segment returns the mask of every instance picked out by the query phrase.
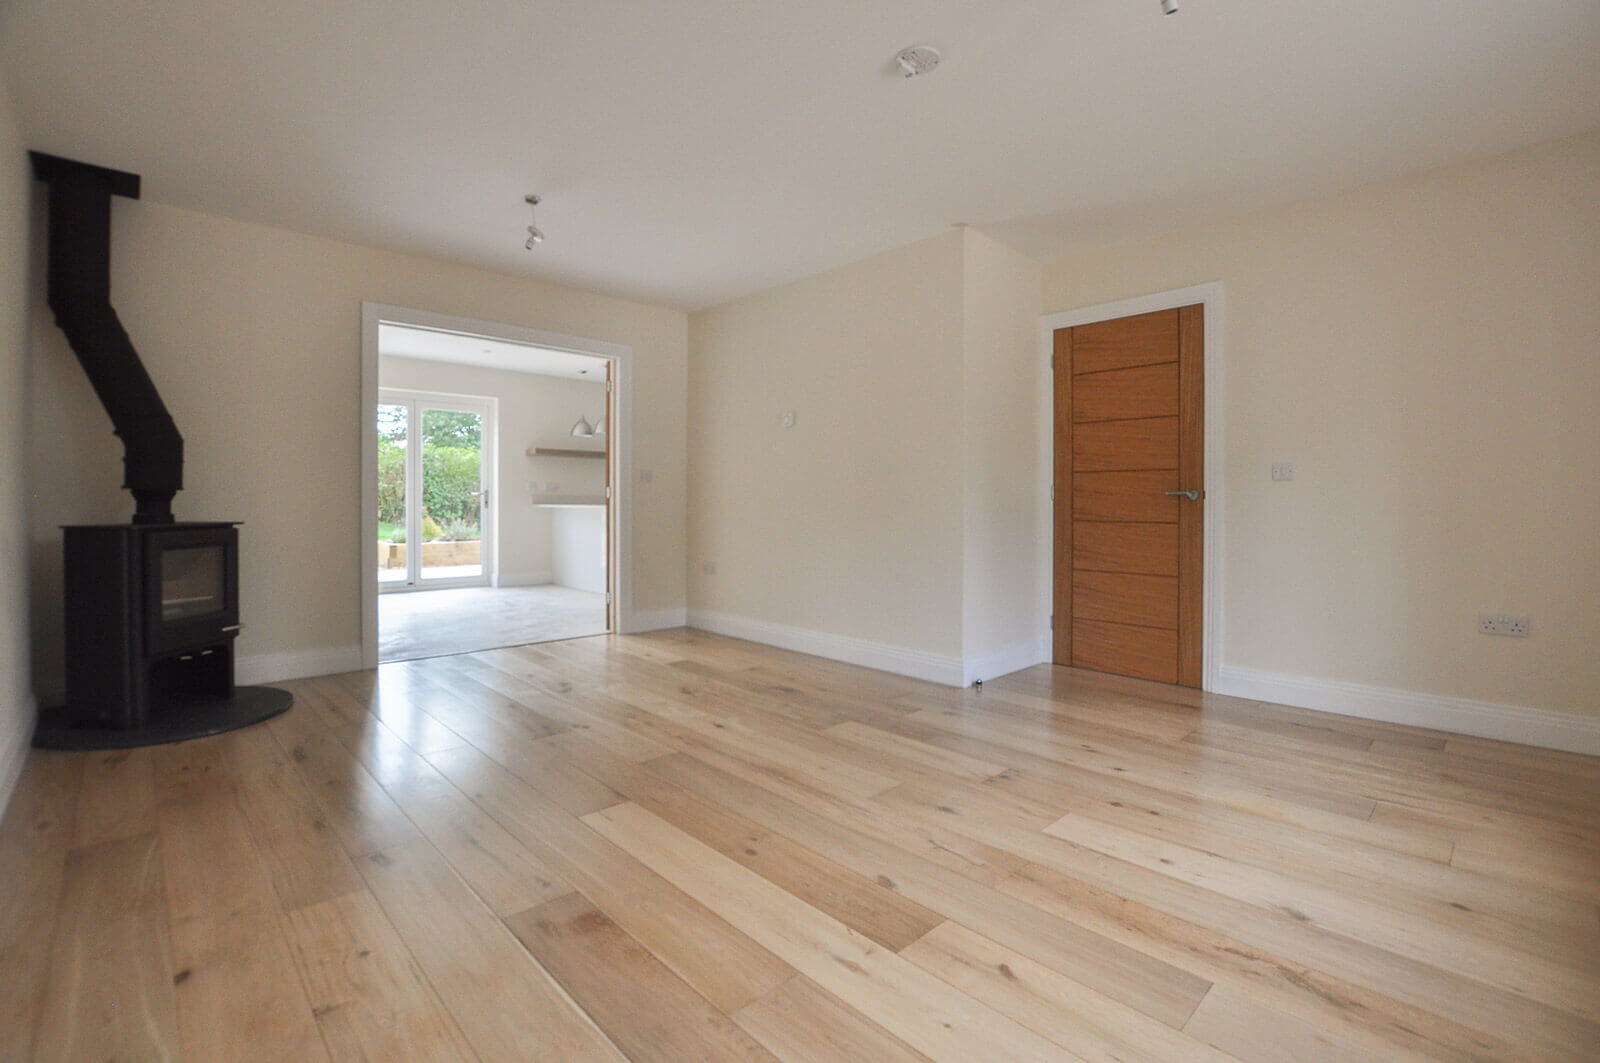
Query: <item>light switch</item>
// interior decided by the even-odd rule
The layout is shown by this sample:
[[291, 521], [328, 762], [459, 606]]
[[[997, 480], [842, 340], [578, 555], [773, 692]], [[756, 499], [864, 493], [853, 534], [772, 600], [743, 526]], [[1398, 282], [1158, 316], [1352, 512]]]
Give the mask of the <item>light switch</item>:
[[796, 414], [794, 410], [787, 410], [782, 412], [781, 417], [781, 425], [785, 428], [791, 428], [795, 426], [796, 420]]
[[1295, 474], [1294, 464], [1287, 462], [1274, 462], [1271, 467], [1271, 480], [1281, 482], [1294, 480]]

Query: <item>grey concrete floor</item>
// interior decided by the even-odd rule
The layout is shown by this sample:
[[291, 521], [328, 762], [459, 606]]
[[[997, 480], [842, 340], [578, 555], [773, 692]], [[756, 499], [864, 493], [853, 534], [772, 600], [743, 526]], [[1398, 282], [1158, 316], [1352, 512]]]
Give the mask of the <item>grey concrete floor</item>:
[[551, 584], [528, 587], [475, 587], [379, 594], [379, 657], [382, 662], [412, 659], [605, 633], [606, 629], [604, 595]]

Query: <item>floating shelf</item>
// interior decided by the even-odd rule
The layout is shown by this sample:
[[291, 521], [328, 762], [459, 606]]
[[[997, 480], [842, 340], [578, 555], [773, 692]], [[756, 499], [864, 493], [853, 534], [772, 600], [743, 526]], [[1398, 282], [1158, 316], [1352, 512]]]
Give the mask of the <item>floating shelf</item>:
[[537, 447], [529, 447], [526, 452], [526, 456], [605, 459], [606, 451], [599, 451]]

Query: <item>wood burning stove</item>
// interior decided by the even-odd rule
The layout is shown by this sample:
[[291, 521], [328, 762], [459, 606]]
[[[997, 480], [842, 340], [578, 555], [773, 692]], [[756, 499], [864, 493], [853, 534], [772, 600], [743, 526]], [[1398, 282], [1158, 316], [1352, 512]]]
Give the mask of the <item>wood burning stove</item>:
[[184, 700], [230, 698], [233, 694], [233, 644], [238, 632], [237, 528], [233, 523], [177, 523], [77, 526], [64, 528], [67, 686], [67, 713], [78, 725], [122, 729], [145, 728], [153, 712]]

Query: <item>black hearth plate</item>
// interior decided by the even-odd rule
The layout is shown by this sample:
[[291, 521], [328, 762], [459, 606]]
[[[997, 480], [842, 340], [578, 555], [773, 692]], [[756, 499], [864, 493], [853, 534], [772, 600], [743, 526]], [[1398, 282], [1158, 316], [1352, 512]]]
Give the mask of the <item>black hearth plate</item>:
[[292, 694], [279, 688], [239, 685], [229, 699], [206, 698], [176, 699], [152, 711], [145, 727], [125, 730], [87, 727], [66, 723], [64, 709], [45, 709], [41, 713], [32, 744], [37, 748], [67, 750], [94, 750], [131, 748], [172, 743], [219, 734], [258, 723], [285, 712], [293, 703]]

